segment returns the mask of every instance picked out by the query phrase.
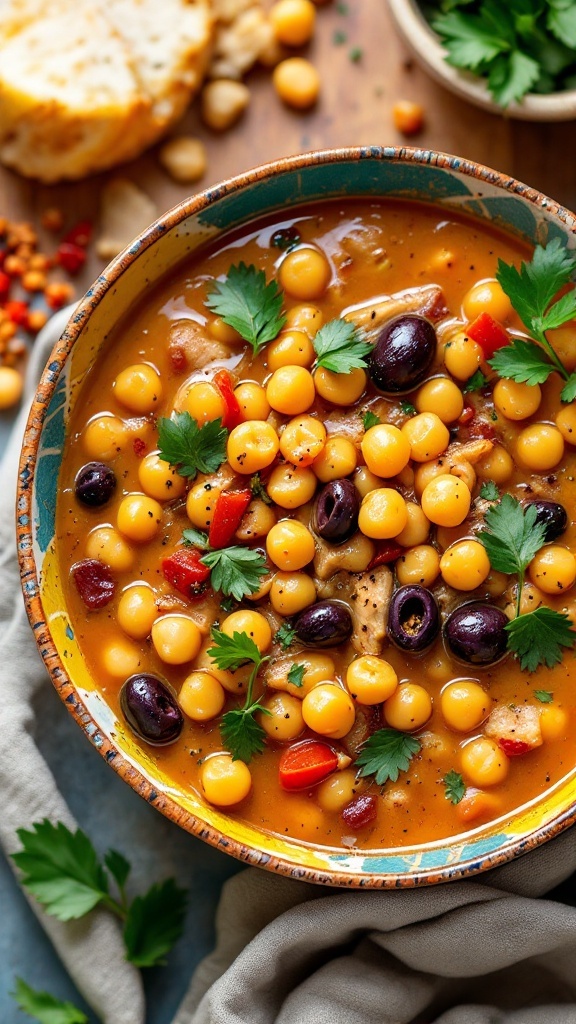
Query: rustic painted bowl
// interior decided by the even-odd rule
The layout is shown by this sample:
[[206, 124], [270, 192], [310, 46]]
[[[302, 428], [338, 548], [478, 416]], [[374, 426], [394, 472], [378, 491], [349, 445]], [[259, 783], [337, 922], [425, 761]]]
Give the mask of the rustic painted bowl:
[[439, 37], [430, 26], [423, 14], [419, 0], [389, 0], [389, 7], [398, 30], [412, 54], [427, 72], [441, 84], [462, 98], [485, 110], [512, 118], [535, 121], [561, 121], [576, 119], [576, 89], [572, 89], [545, 94], [529, 93], [519, 102], [510, 104], [505, 110], [494, 101], [483, 78], [470, 72], [453, 67], [446, 62], [446, 51]]
[[148, 287], [198, 246], [259, 215], [330, 197], [409, 197], [436, 203], [441, 209], [465, 211], [515, 233], [532, 244], [558, 237], [575, 246], [575, 217], [543, 195], [506, 176], [463, 159], [427, 151], [368, 147], [301, 155], [252, 170], [184, 201], [152, 225], [112, 262], [81, 301], [49, 359], [31, 409], [20, 466], [17, 522], [24, 596], [37, 644], [57, 691], [95, 748], [136, 791], [166, 816], [200, 838], [246, 862], [301, 879], [350, 887], [393, 887], [435, 883], [475, 874], [530, 850], [566, 828], [576, 819], [576, 770], [571, 771], [555, 787], [506, 817], [451, 839], [400, 849], [347, 850], [314, 847], [240, 822], [201, 801], [194, 793], [176, 787], [115, 715], [97, 689], [73, 633], [59, 581], [59, 568], [54, 546], [56, 496], [67, 423], [90, 365], [98, 358], [111, 327]]

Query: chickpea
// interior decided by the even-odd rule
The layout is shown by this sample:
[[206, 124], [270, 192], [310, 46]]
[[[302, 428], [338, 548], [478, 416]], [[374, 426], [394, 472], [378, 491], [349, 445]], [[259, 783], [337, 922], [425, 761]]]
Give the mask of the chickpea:
[[267, 695], [261, 703], [267, 712], [258, 715], [258, 720], [267, 735], [280, 742], [294, 740], [301, 734], [304, 728], [304, 721], [302, 711], [302, 701], [288, 693], [280, 691]]
[[510, 300], [496, 279], [487, 279], [474, 284], [463, 298], [462, 309], [464, 318], [469, 321], [475, 320], [480, 313], [487, 312], [496, 320], [506, 324], [513, 314], [513, 308]]
[[107, 526], [103, 526], [93, 529], [88, 535], [86, 543], [86, 557], [96, 559], [106, 564], [113, 570], [119, 572], [124, 572], [131, 569], [135, 560], [135, 551], [114, 528]]
[[409, 100], [398, 100], [393, 104], [392, 111], [393, 122], [396, 129], [404, 135], [409, 136], [418, 134], [424, 127], [424, 108], [419, 104]]
[[213, 720], [223, 709], [226, 697], [225, 691], [221, 683], [212, 675], [206, 671], [194, 671], [188, 675], [184, 681], [180, 690], [178, 700], [183, 712], [194, 721], [202, 722]]
[[269, 18], [276, 38], [281, 44], [299, 47], [310, 41], [314, 32], [315, 22], [315, 8], [311, 0], [277, 0], [270, 9]]
[[106, 643], [103, 647], [102, 654], [102, 664], [106, 672], [115, 678], [123, 680], [136, 673], [141, 666], [140, 653], [134, 645], [119, 637], [116, 641]]
[[403, 731], [416, 731], [426, 724], [432, 713], [432, 701], [430, 695], [424, 687], [418, 684], [407, 682], [397, 687], [393, 694], [384, 703], [384, 713], [387, 723], [393, 728]]
[[143, 584], [131, 585], [123, 592], [118, 605], [117, 614], [118, 622], [122, 630], [133, 639], [142, 640], [149, 636], [154, 621], [157, 615], [157, 609], [154, 592], [149, 586]]
[[316, 789], [316, 794], [319, 805], [324, 811], [338, 813], [352, 800], [358, 791], [359, 785], [356, 780], [356, 775], [352, 767], [334, 773], [323, 781]]
[[162, 394], [162, 386], [159, 373], [155, 368], [145, 363], [131, 365], [119, 373], [113, 384], [114, 394], [117, 400], [132, 412], [142, 415], [149, 413], [158, 407]]
[[461, 679], [450, 683], [442, 689], [440, 700], [441, 711], [445, 721], [450, 728], [462, 732], [469, 732], [477, 728], [488, 715], [490, 708], [490, 699], [484, 690], [476, 681], [468, 679]]
[[272, 633], [270, 625], [266, 617], [256, 610], [240, 609], [228, 615], [221, 624], [221, 631], [231, 638], [234, 633], [246, 633], [254, 642], [261, 653], [268, 649], [272, 641]]
[[126, 444], [128, 435], [126, 427], [122, 420], [109, 414], [103, 414], [92, 418], [85, 427], [82, 436], [82, 445], [88, 456], [93, 459], [110, 460], [119, 454]]
[[0, 410], [6, 410], [16, 405], [20, 400], [22, 395], [24, 382], [22, 374], [18, 372], [15, 368], [8, 366], [0, 366]]
[[311, 341], [307, 334], [298, 330], [284, 331], [267, 347], [266, 356], [268, 368], [273, 371], [285, 366], [294, 365], [305, 367], [310, 367], [315, 360], [315, 351]]
[[317, 479], [311, 468], [301, 468], [287, 463], [276, 466], [272, 471], [267, 482], [267, 491], [272, 500], [283, 509], [293, 509], [305, 504], [313, 498], [316, 489]]
[[418, 413], [435, 413], [444, 424], [455, 422], [462, 413], [464, 405], [463, 395], [459, 387], [449, 378], [440, 376], [431, 378], [419, 390], [414, 401]]
[[286, 426], [280, 438], [280, 452], [287, 461], [301, 468], [311, 465], [323, 450], [326, 440], [326, 428], [320, 420], [310, 415], [304, 415], [291, 420]]
[[355, 710], [353, 701], [349, 693], [336, 684], [330, 681], [326, 681], [318, 684], [306, 694], [302, 702], [302, 712], [304, 721], [308, 727], [320, 735], [335, 739], [341, 738], [349, 732], [355, 722]]
[[203, 793], [207, 801], [215, 806], [226, 807], [234, 805], [245, 799], [249, 794], [252, 784], [251, 774], [247, 765], [242, 760], [232, 760], [231, 754], [222, 753], [209, 756], [203, 764], [200, 771], [200, 781]]
[[569, 723], [569, 719], [567, 713], [561, 708], [553, 704], [542, 707], [540, 714], [540, 724], [542, 736], [544, 742], [549, 742], [560, 738], [566, 736]]
[[493, 449], [476, 464], [476, 471], [479, 477], [484, 480], [491, 480], [498, 485], [505, 483], [511, 478], [514, 470], [514, 464], [512, 458], [507, 450], [500, 445], [496, 445]]
[[192, 660], [199, 653], [202, 642], [202, 637], [199, 629], [195, 622], [187, 616], [182, 614], [167, 614], [155, 619], [151, 631], [152, 642], [158, 656], [166, 663], [172, 665], [180, 665]]
[[278, 276], [280, 286], [283, 290], [297, 299], [306, 301], [320, 298], [325, 292], [329, 284], [332, 272], [329, 261], [324, 253], [316, 248], [306, 245], [297, 248], [286, 254], [279, 267]]
[[294, 306], [287, 311], [285, 329], [292, 329], [306, 333], [310, 340], [314, 338], [323, 323], [323, 316], [321, 311], [317, 306], [306, 304]]
[[440, 560], [440, 568], [444, 581], [450, 586], [457, 590], [471, 591], [477, 588], [487, 579], [491, 567], [489, 559], [485, 549], [481, 542], [471, 539], [464, 539], [454, 544], [445, 551]]
[[549, 544], [544, 547], [536, 554], [529, 567], [529, 575], [534, 584], [545, 594], [556, 594], [570, 589], [576, 581], [576, 558], [569, 549], [561, 545]]
[[371, 491], [380, 488], [384, 485], [384, 480], [371, 472], [367, 466], [360, 466], [355, 470], [353, 481], [362, 498], [366, 496]]
[[539, 384], [532, 385], [517, 382], [510, 379], [500, 379], [494, 387], [493, 398], [496, 409], [506, 418], [513, 421], [520, 421], [533, 415], [537, 410], [541, 402], [542, 394]]
[[186, 508], [187, 516], [194, 526], [205, 531], [209, 527], [212, 521], [217, 500], [224, 487], [219, 483], [217, 484], [208, 479], [193, 485], [188, 493], [186, 500]]
[[[312, 106], [317, 100], [320, 90], [320, 77], [318, 72], [310, 62], [302, 58], [294, 57], [281, 61], [274, 70], [272, 77], [273, 85], [278, 95], [286, 105], [298, 109], [306, 109]], [[302, 295], [292, 292], [297, 298], [315, 298], [315, 295]]]
[[376, 539], [389, 539], [397, 536], [407, 525], [408, 515], [404, 498], [395, 490], [391, 488], [380, 488], [368, 493], [361, 503], [358, 522], [360, 530], [367, 536]]
[[266, 547], [267, 553], [272, 562], [280, 569], [284, 571], [295, 571], [301, 569], [313, 559], [315, 550], [314, 539], [310, 531], [301, 523], [296, 520], [285, 519], [274, 525], [266, 538]]
[[277, 433], [271, 425], [259, 420], [248, 420], [233, 428], [229, 435], [227, 443], [227, 457], [230, 465], [234, 471], [242, 474], [251, 475], [268, 466], [274, 461], [279, 449], [279, 441]]
[[442, 421], [434, 412], [423, 412], [408, 419], [403, 425], [401, 430], [410, 447], [410, 458], [419, 463], [426, 463], [442, 454], [448, 446], [450, 439], [450, 435], [448, 429]]
[[272, 508], [261, 499], [254, 499], [250, 504], [242, 519], [239, 527], [235, 535], [238, 540], [246, 542], [265, 536], [276, 522], [276, 517]]
[[316, 390], [319, 396], [335, 405], [342, 406], [353, 405], [361, 396], [366, 388], [367, 380], [367, 373], [362, 368], [355, 368], [345, 374], [331, 371], [323, 367], [318, 367], [314, 374], [314, 381]]
[[275, 611], [285, 616], [294, 615], [316, 601], [316, 590], [313, 579], [305, 573], [300, 572], [290, 573], [280, 572], [275, 575], [270, 591], [270, 601]]
[[348, 667], [346, 675], [346, 683], [352, 696], [361, 705], [372, 705], [381, 703], [391, 697], [398, 685], [398, 677], [392, 665], [381, 658], [370, 655], [364, 655], [352, 661]]
[[219, 669], [216, 664], [206, 652], [212, 645], [212, 640], [205, 640], [199, 655], [196, 661], [196, 670], [205, 670], [219, 681], [226, 691], [236, 695], [242, 694], [246, 692], [248, 682], [253, 666], [251, 663], [244, 665], [234, 671]]
[[186, 488], [186, 482], [169, 463], [162, 459], [154, 452], [141, 459], [138, 470], [138, 478], [143, 491], [150, 497], [160, 501], [165, 501], [179, 499], [184, 495]]
[[437, 525], [450, 527], [460, 525], [468, 514], [471, 502], [471, 494], [465, 484], [450, 474], [446, 474], [437, 477], [427, 484], [422, 493], [421, 501], [423, 510], [428, 519]]
[[348, 476], [355, 470], [357, 463], [357, 451], [352, 442], [346, 438], [332, 435], [328, 438], [322, 451], [315, 459], [312, 467], [316, 476], [321, 482], [325, 483]]
[[492, 569], [484, 582], [484, 589], [487, 594], [492, 597], [499, 597], [503, 595], [508, 587], [509, 577], [503, 573]]
[[[519, 609], [519, 614], [523, 615], [535, 610], [543, 604], [544, 598], [544, 593], [530, 582], [525, 582], [522, 588]], [[518, 584], [514, 584], [504, 589], [508, 600], [504, 610], [510, 621], [516, 617], [516, 611], [518, 588]]]
[[416, 584], [425, 587], [430, 587], [438, 577], [440, 570], [440, 557], [436, 549], [430, 545], [417, 545], [407, 551], [397, 559], [395, 568], [398, 581], [401, 585]]
[[136, 542], [146, 543], [153, 539], [156, 535], [162, 521], [162, 508], [156, 500], [145, 495], [135, 493], [124, 496], [119, 506], [117, 516], [117, 526], [120, 532], [129, 539]]
[[576, 402], [564, 405], [556, 417], [555, 421], [556, 425], [563, 437], [564, 441], [572, 445], [576, 445]]
[[200, 382], [195, 384], [186, 392], [182, 404], [182, 410], [188, 412], [200, 426], [210, 421], [223, 417], [225, 413], [225, 403], [218, 389], [211, 382]]
[[449, 471], [451, 475], [462, 481], [471, 492], [474, 488], [476, 483], [476, 474], [472, 465], [464, 459], [460, 461], [451, 462]]
[[266, 395], [271, 408], [286, 415], [295, 415], [306, 412], [314, 402], [315, 394], [314, 380], [309, 370], [300, 366], [283, 366], [274, 372], [268, 381], [266, 387]]
[[478, 738], [466, 743], [461, 752], [461, 770], [474, 786], [482, 787], [496, 785], [504, 781], [509, 771], [509, 759], [493, 740], [486, 738]]
[[562, 459], [564, 452], [564, 440], [561, 432], [557, 427], [546, 423], [536, 423], [525, 427], [518, 436], [516, 447], [517, 456], [527, 468], [535, 471], [545, 472], [555, 467]]
[[374, 475], [386, 478], [395, 476], [406, 467], [410, 459], [410, 442], [401, 430], [390, 424], [378, 424], [366, 431], [361, 442], [361, 449], [368, 468]]
[[395, 539], [401, 546], [410, 547], [423, 544], [428, 538], [430, 531], [430, 523], [420, 506], [414, 502], [406, 501], [407, 519], [407, 523], [405, 527]]
[[475, 373], [483, 359], [483, 352], [480, 345], [463, 334], [457, 334], [444, 348], [444, 363], [448, 372], [458, 380], [466, 381]]
[[239, 404], [244, 421], [253, 420], [266, 420], [270, 412], [270, 406], [266, 397], [265, 389], [259, 383], [248, 381], [243, 381], [234, 390], [234, 394]]
[[434, 461], [420, 464], [415, 468], [414, 485], [415, 495], [420, 498], [427, 484], [439, 476], [450, 474], [450, 465], [447, 459], [440, 458]]
[[214, 339], [224, 344], [234, 344], [244, 341], [238, 331], [219, 317], [216, 317], [208, 322], [208, 331]]

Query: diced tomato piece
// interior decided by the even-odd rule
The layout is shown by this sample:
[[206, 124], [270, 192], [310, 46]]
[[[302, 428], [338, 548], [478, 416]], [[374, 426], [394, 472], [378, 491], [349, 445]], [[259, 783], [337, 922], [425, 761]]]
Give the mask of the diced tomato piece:
[[224, 414], [222, 420], [223, 426], [230, 430], [242, 422], [242, 415], [239, 403], [234, 393], [231, 376], [226, 370], [219, 370], [215, 374], [212, 382], [219, 392], [223, 400], [225, 408]]
[[57, 262], [71, 275], [78, 273], [83, 266], [86, 260], [86, 252], [84, 248], [74, 243], [68, 242], [63, 242], [58, 246], [56, 254]]
[[86, 559], [72, 565], [71, 572], [78, 593], [87, 608], [91, 610], [97, 610], [103, 607], [113, 599], [115, 591], [115, 582], [109, 567], [105, 564], [96, 559]]
[[168, 354], [172, 370], [176, 374], [182, 374], [188, 367], [188, 359], [184, 347], [180, 344], [173, 342], [169, 344]]
[[73, 226], [63, 237], [63, 242], [86, 248], [90, 241], [92, 234], [93, 226], [91, 222], [87, 220], [82, 220]]
[[5, 303], [4, 308], [5, 311], [15, 325], [26, 327], [28, 321], [29, 309], [26, 302], [19, 300], [11, 300]]
[[249, 487], [238, 491], [222, 491], [217, 499], [209, 532], [208, 542], [211, 548], [220, 549], [230, 544], [246, 510], [252, 498], [252, 493]]
[[503, 752], [508, 756], [520, 756], [534, 749], [532, 745], [522, 740], [514, 740], [506, 738], [502, 738], [498, 740], [498, 745]]
[[288, 791], [294, 791], [306, 789], [319, 783], [335, 771], [338, 765], [338, 758], [336, 753], [327, 743], [310, 739], [298, 742], [285, 750], [280, 758], [279, 769], [279, 778], [282, 788]]
[[503, 326], [488, 313], [484, 311], [471, 323], [467, 327], [466, 332], [467, 336], [478, 343], [481, 347], [483, 351], [485, 359], [491, 358], [497, 350], [509, 343], [509, 337], [507, 332]]
[[177, 590], [190, 600], [194, 600], [202, 596], [207, 587], [211, 569], [201, 563], [202, 552], [194, 548], [183, 548], [177, 550], [162, 560], [161, 566], [164, 577]]
[[11, 278], [4, 271], [0, 271], [0, 298], [5, 298], [9, 293], [11, 285]]
[[387, 540], [377, 543], [376, 548], [376, 552], [368, 566], [369, 570], [384, 564], [389, 564], [395, 561], [402, 553], [405, 549], [394, 541]]
[[141, 457], [145, 454], [147, 450], [147, 446], [143, 439], [139, 437], [135, 437], [133, 440], [133, 448], [134, 452], [137, 457]]
[[458, 420], [458, 425], [469, 425], [474, 418], [475, 414], [475, 409], [469, 405], [465, 405], [461, 414]]
[[361, 795], [354, 799], [342, 809], [341, 816], [346, 825], [350, 828], [356, 830], [364, 827], [373, 821], [377, 815], [377, 802], [375, 796]]

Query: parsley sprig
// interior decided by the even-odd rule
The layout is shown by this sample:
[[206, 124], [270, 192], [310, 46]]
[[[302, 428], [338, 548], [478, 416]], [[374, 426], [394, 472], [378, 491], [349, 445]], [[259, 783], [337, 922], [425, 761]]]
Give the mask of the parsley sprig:
[[466, 788], [462, 775], [454, 770], [450, 770], [443, 778], [443, 782], [445, 787], [445, 798], [455, 805], [461, 802], [465, 794]]
[[222, 717], [221, 730], [222, 740], [232, 755], [233, 760], [241, 760], [248, 764], [254, 755], [262, 752], [265, 746], [266, 734], [264, 730], [254, 717], [257, 712], [271, 714], [258, 701], [253, 699], [254, 684], [261, 666], [269, 660], [270, 656], [262, 656], [255, 642], [244, 632], [233, 632], [232, 638], [214, 626], [210, 632], [214, 645], [208, 649], [208, 654], [215, 662], [219, 669], [235, 671], [247, 663], [253, 664], [247, 687], [244, 707], [226, 712]]
[[206, 552], [199, 561], [211, 569], [210, 582], [213, 589], [220, 592], [227, 597], [231, 596], [238, 601], [247, 595], [256, 593], [260, 588], [263, 579], [269, 572], [265, 557], [258, 551], [238, 545], [213, 550], [208, 543], [208, 535], [194, 528], [183, 530], [184, 543]]
[[209, 309], [219, 315], [224, 322], [235, 329], [243, 339], [250, 343], [255, 357], [267, 343], [276, 337], [286, 322], [286, 318], [281, 313], [283, 294], [274, 280], [267, 282], [265, 273], [254, 266], [241, 263], [231, 266], [224, 280], [215, 280], [213, 289], [208, 293], [206, 305]]
[[562, 648], [572, 648], [576, 642], [576, 635], [571, 628], [571, 621], [567, 615], [544, 606], [527, 613], [521, 614], [521, 601], [526, 569], [545, 542], [545, 524], [537, 522], [537, 509], [533, 504], [523, 508], [518, 500], [510, 494], [504, 494], [485, 514], [485, 529], [479, 532], [478, 538], [486, 549], [492, 568], [503, 573], [517, 575], [516, 616], [505, 626], [508, 636], [507, 646], [519, 659], [521, 668], [533, 672], [541, 665], [552, 667], [562, 660]]
[[553, 301], [560, 290], [571, 282], [576, 268], [576, 257], [568, 253], [559, 239], [553, 239], [546, 247], [536, 246], [531, 263], [522, 262], [519, 270], [499, 259], [496, 277], [534, 341], [515, 338], [511, 343], [497, 351], [489, 364], [500, 376], [531, 385], [545, 383], [552, 372], [557, 371], [565, 382], [561, 395], [561, 401], [572, 402], [576, 396], [576, 373], [569, 374], [545, 333], [572, 320], [576, 315], [576, 289], [572, 288], [554, 302]]
[[179, 475], [187, 477], [195, 477], [198, 471], [205, 473], [215, 473], [226, 459], [226, 445], [228, 432], [223, 426], [220, 418], [207, 422], [200, 427], [188, 412], [176, 413], [170, 418], [160, 418], [158, 422], [159, 448], [159, 457], [176, 468]]
[[359, 368], [364, 369], [369, 355], [372, 350], [372, 345], [362, 339], [359, 329], [352, 322], [338, 318], [328, 322], [319, 329], [313, 341], [313, 346], [316, 353], [314, 368], [323, 367], [328, 370], [337, 373], [349, 373], [352, 369]]
[[18, 976], [15, 980], [15, 990], [10, 994], [20, 1009], [29, 1016], [42, 1024], [89, 1024], [89, 1019], [83, 1012], [68, 1001], [61, 1000], [47, 992], [33, 989]]
[[396, 782], [400, 773], [408, 770], [412, 757], [420, 751], [421, 745], [420, 741], [414, 736], [392, 728], [382, 728], [371, 735], [363, 745], [356, 760], [356, 766], [361, 767], [360, 776], [375, 775], [375, 780], [378, 785], [382, 785], [389, 780]]

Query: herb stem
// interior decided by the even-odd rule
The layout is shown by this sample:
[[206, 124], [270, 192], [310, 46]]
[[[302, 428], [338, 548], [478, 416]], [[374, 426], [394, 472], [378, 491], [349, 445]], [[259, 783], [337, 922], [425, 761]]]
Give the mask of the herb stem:
[[254, 685], [259, 671], [261, 667], [265, 662], [270, 660], [270, 656], [266, 656], [255, 663], [249, 679], [244, 706], [243, 706], [242, 710], [248, 710], [252, 705], [253, 699], [252, 697]]
[[533, 327], [534, 335], [546, 350], [556, 369], [565, 380], [568, 380], [570, 375], [563, 364], [543, 331], [535, 327]]
[[101, 902], [119, 918], [123, 922], [125, 922], [127, 917], [127, 907], [124, 905], [126, 901], [123, 894], [123, 904], [119, 903], [106, 893], [103, 897]]

